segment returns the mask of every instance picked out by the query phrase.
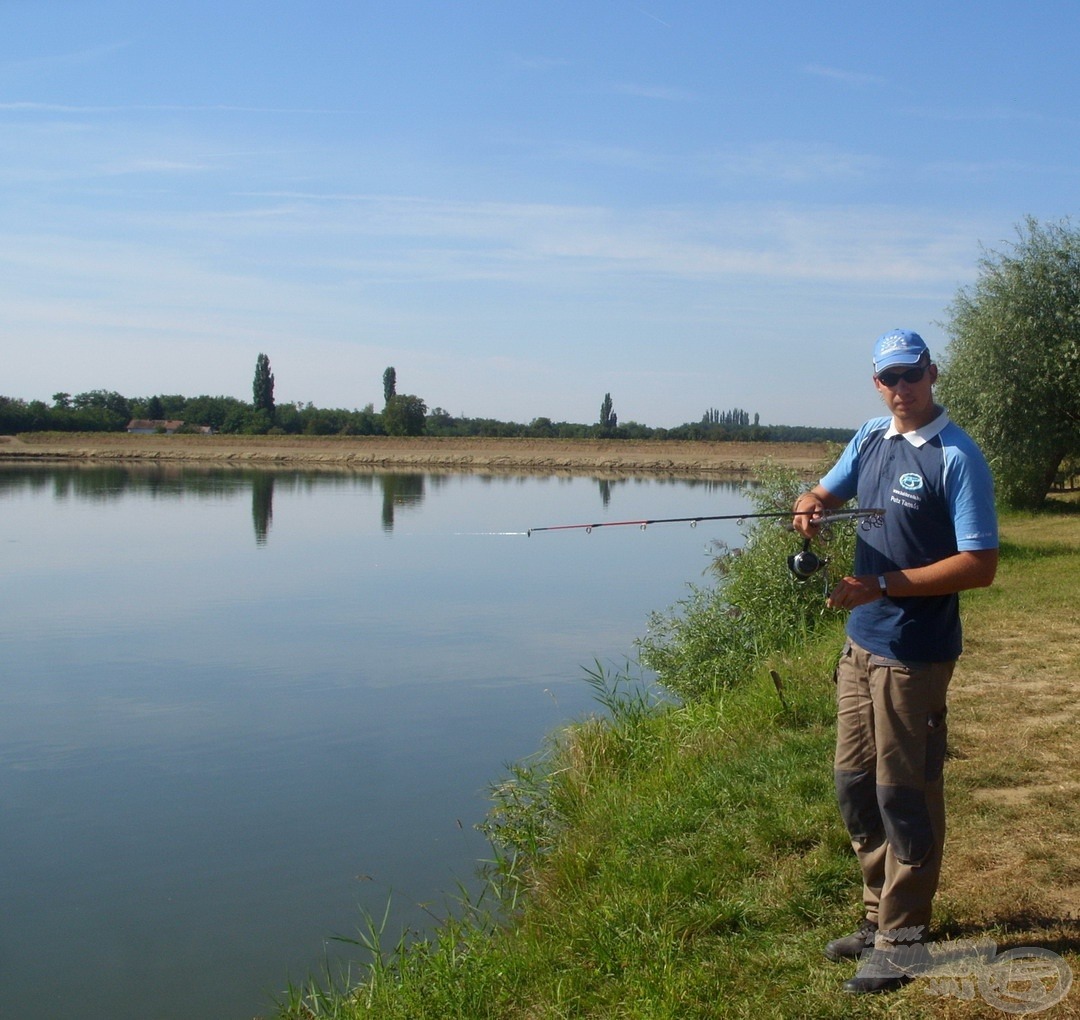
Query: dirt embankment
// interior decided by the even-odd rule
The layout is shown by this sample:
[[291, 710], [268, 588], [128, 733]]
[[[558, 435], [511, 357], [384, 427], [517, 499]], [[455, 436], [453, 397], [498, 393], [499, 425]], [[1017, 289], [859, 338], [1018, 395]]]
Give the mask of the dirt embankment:
[[259, 436], [131, 435], [115, 433], [31, 434], [0, 438], [0, 462], [183, 462], [254, 467], [323, 468], [353, 470], [420, 470], [485, 472], [638, 474], [730, 478], [752, 477], [765, 462], [812, 473], [828, 455], [828, 444], [534, 439]]

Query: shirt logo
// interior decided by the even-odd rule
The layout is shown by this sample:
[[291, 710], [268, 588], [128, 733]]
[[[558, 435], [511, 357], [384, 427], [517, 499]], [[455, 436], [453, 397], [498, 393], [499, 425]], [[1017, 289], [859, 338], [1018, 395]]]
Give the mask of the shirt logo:
[[905, 473], [899, 479], [900, 486], [905, 490], [911, 492], [917, 491], [923, 488], [923, 479], [919, 474], [913, 473]]

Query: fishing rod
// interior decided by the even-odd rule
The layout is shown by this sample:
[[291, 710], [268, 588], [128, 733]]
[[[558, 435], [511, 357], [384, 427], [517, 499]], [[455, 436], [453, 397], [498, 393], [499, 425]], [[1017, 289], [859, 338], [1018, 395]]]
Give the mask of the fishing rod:
[[858, 520], [864, 529], [881, 526], [885, 510], [881, 508], [848, 510], [829, 510], [779, 511], [687, 517], [615, 521], [548, 526], [531, 528], [525, 534], [530, 537], [534, 532], [576, 530], [584, 530], [587, 535], [595, 528], [608, 527], [636, 526], [642, 531], [652, 524], [687, 523], [693, 528], [703, 521], [733, 520], [740, 523], [753, 519], [777, 519], [798, 516], [814, 516], [822, 526], [845, 520]]
[[[799, 516], [811, 516], [823, 528], [840, 521], [857, 521], [860, 528], [867, 530], [883, 526], [885, 510], [880, 508], [849, 510], [824, 510], [780, 511], [719, 515], [705, 515], [694, 517], [633, 520], [539, 527], [531, 529], [525, 534], [531, 537], [534, 531], [584, 530], [586, 534], [598, 527], [638, 526], [642, 531], [651, 524], [672, 523], [686, 523], [695, 528], [700, 521], [734, 520], [740, 523], [752, 519], [781, 519]], [[827, 566], [828, 559], [818, 555], [810, 549], [811, 539], [806, 537], [800, 552], [787, 557], [788, 568], [798, 581], [805, 581]], [[787, 523], [788, 530], [794, 530], [793, 524]], [[826, 573], [826, 590], [828, 582]]]
[[[871, 509], [837, 510], [777, 511], [684, 517], [624, 520], [536, 527], [523, 531], [483, 532], [470, 534], [531, 537], [534, 532], [582, 530], [588, 535], [594, 528], [609, 527], [636, 526], [643, 531], [650, 525], [672, 523], [688, 523], [692, 529], [700, 522], [707, 521], [733, 520], [739, 523], [752, 519], [780, 519], [798, 516], [817, 516], [818, 523], [825, 529], [833, 522], [859, 520], [861, 528], [868, 530], [872, 527], [881, 527], [885, 509], [871, 508]], [[786, 529], [794, 530], [790, 522]]]

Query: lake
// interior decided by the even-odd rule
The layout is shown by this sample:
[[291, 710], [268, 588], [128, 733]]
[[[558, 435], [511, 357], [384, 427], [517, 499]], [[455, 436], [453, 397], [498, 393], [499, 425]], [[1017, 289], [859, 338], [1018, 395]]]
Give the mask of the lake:
[[712, 541], [740, 542], [737, 522], [524, 533], [545, 525], [735, 513], [751, 508], [741, 484], [672, 480], [199, 469], [192, 467], [18, 467], [0, 468], [0, 510], [4, 595], [0, 620], [0, 811], [0, 1016], [49, 1020], [242, 1020], [272, 1012], [274, 996], [342, 957], [335, 935], [352, 936], [389, 907], [386, 940], [429, 927], [461, 885], [473, 890], [477, 863], [491, 854], [478, 825], [507, 764], [536, 753], [553, 730], [598, 708], [583, 668], [624, 666], [652, 611], [673, 605], [709, 566]]

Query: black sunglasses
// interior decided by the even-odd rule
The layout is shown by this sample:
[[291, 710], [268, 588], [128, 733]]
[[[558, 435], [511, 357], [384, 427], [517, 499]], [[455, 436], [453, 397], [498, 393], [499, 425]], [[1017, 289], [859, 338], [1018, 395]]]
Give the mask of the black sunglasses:
[[928, 365], [919, 365], [901, 372], [885, 372], [877, 374], [876, 378], [887, 388], [894, 388], [901, 379], [910, 384], [918, 383], [923, 377], [927, 369]]

